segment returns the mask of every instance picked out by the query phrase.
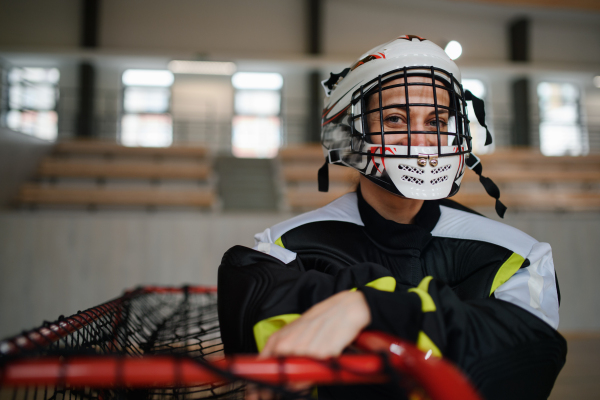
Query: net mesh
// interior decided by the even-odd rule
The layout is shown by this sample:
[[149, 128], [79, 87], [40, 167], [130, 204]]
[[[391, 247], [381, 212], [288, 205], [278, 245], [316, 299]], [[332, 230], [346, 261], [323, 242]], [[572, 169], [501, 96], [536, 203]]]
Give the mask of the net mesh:
[[[21, 357], [25, 356], [116, 355], [128, 357], [139, 357], [149, 355], [174, 355], [201, 361], [218, 359], [224, 357], [218, 321], [216, 291], [194, 293], [184, 289], [178, 292], [153, 292], [139, 290], [113, 301], [75, 315], [69, 318], [61, 318], [53, 323], [45, 323], [43, 327], [21, 335], [34, 340], [10, 339], [2, 342], [2, 361], [11, 360], [16, 352]], [[152, 389], [130, 389], [124, 388], [107, 390], [90, 388], [80, 389], [56, 386], [51, 387], [7, 388], [0, 389], [0, 400], [16, 399], [29, 400], [47, 399], [58, 400], [126, 398], [131, 399], [170, 399], [223, 398], [232, 399], [243, 398], [244, 385], [240, 383], [227, 383], [223, 381], [199, 386]]]

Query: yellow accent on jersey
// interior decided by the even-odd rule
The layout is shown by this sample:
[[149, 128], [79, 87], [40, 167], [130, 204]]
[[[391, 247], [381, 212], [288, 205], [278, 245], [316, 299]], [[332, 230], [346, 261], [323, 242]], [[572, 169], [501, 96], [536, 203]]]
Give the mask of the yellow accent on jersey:
[[434, 343], [423, 331], [419, 331], [417, 342], [417, 347], [422, 351], [427, 354], [430, 350], [432, 355], [438, 358], [442, 358], [442, 354], [438, 347]]
[[274, 316], [258, 322], [254, 325], [253, 330], [255, 339], [259, 353], [264, 348], [270, 336], [274, 333], [282, 328], [300, 317], [300, 314], [284, 314], [282, 315]]
[[421, 298], [422, 306], [422, 312], [435, 312], [436, 308], [435, 304], [432, 298], [428, 292], [428, 288], [430, 281], [434, 278], [431, 276], [426, 276], [420, 283], [416, 288], [412, 288], [407, 291], [409, 292], [413, 292], [417, 294]]
[[490, 297], [494, 292], [494, 291], [504, 283], [510, 279], [520, 268], [523, 264], [525, 260], [520, 254], [513, 253], [508, 259], [500, 268], [497, 272], [492, 284], [490, 292]]
[[285, 249], [285, 246], [283, 245], [281, 237], [280, 237], [276, 240], [275, 240], [274, 244], [275, 244]]
[[[371, 287], [380, 291], [391, 292], [395, 291], [396, 284], [396, 280], [392, 277], [386, 276], [387, 277], [382, 277], [368, 283], [365, 286]], [[353, 288], [349, 291], [356, 291], [358, 288]]]

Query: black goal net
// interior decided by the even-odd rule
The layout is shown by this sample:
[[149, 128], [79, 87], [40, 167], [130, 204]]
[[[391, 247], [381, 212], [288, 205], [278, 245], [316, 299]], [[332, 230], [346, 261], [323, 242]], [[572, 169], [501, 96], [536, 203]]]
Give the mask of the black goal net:
[[224, 356], [218, 320], [216, 288], [200, 287], [143, 287], [127, 292], [119, 298], [53, 322], [46, 322], [38, 328], [0, 342], [0, 400], [153, 399], [243, 399], [248, 382], [261, 390], [267, 389], [279, 399], [314, 398], [310, 390], [294, 392], [289, 383], [309, 382], [324, 389], [329, 385], [368, 384], [388, 384], [400, 398], [445, 400], [450, 399], [475, 400], [479, 398], [468, 382], [456, 368], [441, 359], [435, 359], [400, 339], [378, 332], [362, 332], [355, 341], [354, 349], [337, 358], [318, 360], [301, 357], [287, 357], [260, 359], [253, 355]]
[[[58, 357], [63, 361], [74, 356], [110, 356], [120, 358], [139, 358], [164, 355], [177, 358], [185, 358], [201, 362], [224, 358], [218, 320], [216, 291], [210, 288], [184, 287], [180, 288], [142, 288], [132, 291], [117, 299], [66, 318], [61, 316], [58, 320], [13, 338], [1, 342], [2, 363], [23, 358]], [[118, 382], [119, 377], [115, 376], [115, 383], [100, 384], [117, 388], [69, 387], [68, 383], [32, 387], [2, 388], [2, 400], [9, 399], [35, 400], [40, 399], [97, 399], [120, 398], [140, 399], [173, 398], [243, 398], [243, 385], [239, 383], [217, 382], [194, 386], [181, 386], [144, 389], [127, 387], [127, 382]]]

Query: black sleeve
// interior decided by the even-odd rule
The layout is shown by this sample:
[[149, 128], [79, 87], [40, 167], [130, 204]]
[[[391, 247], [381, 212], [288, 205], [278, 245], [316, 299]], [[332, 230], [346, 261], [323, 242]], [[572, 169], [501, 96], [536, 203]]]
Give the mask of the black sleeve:
[[[547, 399], [557, 376], [566, 361], [566, 341], [556, 330], [526, 310], [507, 302], [493, 298], [463, 301], [445, 284], [433, 279], [421, 294], [401, 292], [388, 293], [377, 291], [367, 287], [358, 288], [363, 292], [371, 310], [372, 323], [369, 328], [382, 330], [415, 342], [415, 330], [425, 335], [434, 343], [445, 358], [454, 362], [463, 370], [486, 399]], [[406, 328], [412, 325], [412, 331]]]
[[371, 263], [362, 263], [344, 268], [330, 268], [331, 274], [314, 270], [306, 271], [299, 258], [287, 264], [271, 256], [242, 246], [235, 246], [225, 253], [218, 271], [218, 309], [222, 340], [226, 354], [239, 353], [252, 353], [257, 351], [252, 327], [258, 322], [270, 317], [286, 314], [302, 314], [312, 306], [338, 292], [361, 286], [379, 278], [390, 275], [389, 271], [379, 265]]

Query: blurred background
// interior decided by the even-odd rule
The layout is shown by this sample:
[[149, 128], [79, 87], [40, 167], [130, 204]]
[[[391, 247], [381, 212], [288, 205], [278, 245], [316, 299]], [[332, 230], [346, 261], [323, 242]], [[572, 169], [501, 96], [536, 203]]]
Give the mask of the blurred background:
[[[486, 101], [487, 122], [495, 143], [484, 148], [485, 130], [472, 122], [475, 152], [483, 157], [484, 173], [501, 186], [503, 202], [510, 208], [504, 221], [551, 245], [562, 294], [560, 331], [569, 339], [570, 355], [552, 398], [598, 398], [600, 375], [600, 267], [600, 3], [596, 0], [178, 0], [0, 0], [0, 338], [106, 301], [137, 285], [215, 284], [221, 255], [234, 244], [253, 245], [253, 234], [298, 213], [319, 207], [353, 188], [356, 178], [349, 169], [331, 168], [331, 192], [317, 193], [316, 172], [323, 159], [318, 143], [324, 94], [319, 82], [346, 67], [371, 47], [405, 34], [421, 35], [443, 47], [462, 69], [464, 86]], [[469, 170], [456, 200], [495, 219], [492, 201]]]

